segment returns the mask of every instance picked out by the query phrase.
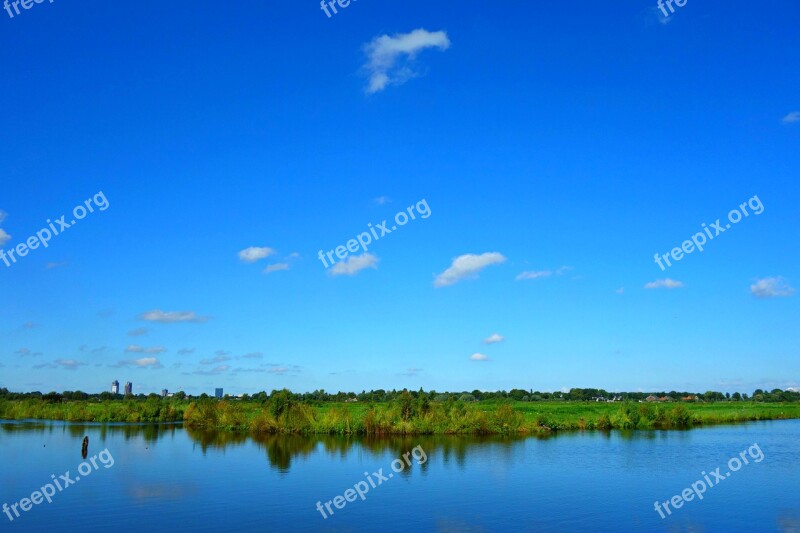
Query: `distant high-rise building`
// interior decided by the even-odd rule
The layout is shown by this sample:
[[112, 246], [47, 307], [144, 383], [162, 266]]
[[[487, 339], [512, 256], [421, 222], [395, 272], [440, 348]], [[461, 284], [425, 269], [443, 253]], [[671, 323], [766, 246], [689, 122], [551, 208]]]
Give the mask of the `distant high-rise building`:
[[132, 383], [130, 382], [126, 382], [124, 389], [124, 394], [127, 395], [132, 394]]
[[115, 379], [112, 383], [111, 388], [111, 392], [114, 394], [119, 394], [119, 382], [116, 380]]
[[216, 388], [215, 391], [215, 397], [219, 399], [223, 398], [223, 388]]
[[168, 389], [162, 389], [161, 395], [164, 399], [165, 398], [168, 396]]

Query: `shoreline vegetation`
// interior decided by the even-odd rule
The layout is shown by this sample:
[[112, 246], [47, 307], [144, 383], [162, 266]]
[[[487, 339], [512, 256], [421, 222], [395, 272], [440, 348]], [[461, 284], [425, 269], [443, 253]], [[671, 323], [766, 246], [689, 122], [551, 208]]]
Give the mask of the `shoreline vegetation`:
[[563, 431], [586, 430], [686, 429], [710, 425], [800, 418], [800, 394], [775, 390], [770, 393], [755, 391], [753, 398], [732, 400], [721, 395], [723, 399], [705, 399], [705, 395], [675, 400], [668, 396], [637, 399], [628, 395], [618, 401], [601, 401], [574, 398], [573, 391], [593, 389], [574, 389], [561, 397], [535, 401], [518, 399], [499, 393], [479, 393], [486, 398], [476, 399], [473, 393], [455, 394], [400, 391], [387, 393], [380, 400], [360, 401], [353, 397], [342, 400], [331, 394], [329, 401], [321, 401], [285, 390], [261, 393], [252, 397], [215, 399], [203, 395], [199, 398], [146, 396], [102, 397], [107, 392], [93, 398], [81, 392], [16, 394], [0, 389], [0, 419], [12, 420], [33, 419], [81, 422], [182, 422], [189, 428], [267, 434], [327, 435], [480, 435], [503, 434], [539, 435]]

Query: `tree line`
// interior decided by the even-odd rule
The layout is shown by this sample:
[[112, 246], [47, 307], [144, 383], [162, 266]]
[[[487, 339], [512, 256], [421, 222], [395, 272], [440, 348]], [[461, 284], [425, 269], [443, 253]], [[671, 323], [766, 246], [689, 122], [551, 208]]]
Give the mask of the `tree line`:
[[[592, 388], [573, 388], [568, 391], [544, 392], [520, 389], [503, 390], [494, 392], [477, 390], [454, 392], [420, 391], [378, 389], [369, 391], [329, 393], [322, 389], [311, 392], [297, 393], [286, 390], [268, 392], [264, 391], [254, 394], [244, 394], [239, 397], [224, 396], [229, 400], [265, 402], [279, 393], [291, 401], [311, 404], [353, 402], [382, 403], [395, 401], [407, 394], [413, 399], [443, 402], [451, 399], [467, 403], [496, 400], [509, 400], [526, 402], [579, 401], [644, 401], [651, 397], [664, 401], [729, 402], [749, 401], [767, 403], [800, 402], [800, 391], [775, 389], [768, 391], [757, 389], [751, 394], [735, 392], [731, 394], [714, 391], [702, 393], [684, 391], [614, 392]], [[36, 392], [21, 393], [11, 392], [6, 388], [0, 388], [0, 399], [12, 400], [38, 399], [50, 403], [57, 403], [74, 401], [143, 400], [161, 399], [159, 394], [122, 395], [105, 392], [92, 394], [81, 391], [50, 392], [46, 393]], [[198, 396], [190, 396], [179, 390], [170, 399], [181, 400], [189, 398], [212, 398], [204, 393]]]

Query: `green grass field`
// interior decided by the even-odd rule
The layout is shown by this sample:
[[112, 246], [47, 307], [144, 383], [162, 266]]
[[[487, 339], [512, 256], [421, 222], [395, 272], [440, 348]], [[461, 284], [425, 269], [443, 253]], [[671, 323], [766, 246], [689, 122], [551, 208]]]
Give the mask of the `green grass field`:
[[77, 401], [53, 403], [33, 399], [0, 401], [0, 419], [40, 419], [99, 422], [127, 422], [132, 423], [184, 421], [188, 427], [267, 433], [322, 434], [537, 434], [571, 430], [654, 429], [682, 429], [706, 425], [739, 423], [749, 421], [800, 418], [800, 403], [719, 402], [715, 403], [643, 403], [629, 402], [603, 403], [568, 401], [530, 402], [483, 401], [474, 403], [401, 401], [382, 403], [323, 403], [314, 405], [297, 402], [218, 401], [211, 399], [194, 401], [151, 398], [146, 400]]

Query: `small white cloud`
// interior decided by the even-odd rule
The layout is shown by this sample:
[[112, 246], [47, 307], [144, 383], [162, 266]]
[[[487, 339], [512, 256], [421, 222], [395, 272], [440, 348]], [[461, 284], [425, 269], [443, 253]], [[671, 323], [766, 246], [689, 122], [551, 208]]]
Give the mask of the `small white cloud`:
[[148, 329], [143, 327], [141, 328], [137, 328], [128, 332], [128, 335], [133, 337], [146, 335], [148, 333]]
[[250, 359], [261, 359], [264, 355], [260, 352], [252, 352], [241, 356], [241, 358]]
[[496, 333], [495, 333], [484, 339], [484, 343], [487, 344], [491, 344], [503, 342], [505, 339], [503, 336]]
[[54, 361], [55, 367], [60, 367], [69, 370], [77, 370], [78, 367], [87, 365], [87, 363], [80, 362], [73, 359], [58, 359]]
[[379, 197], [374, 199], [373, 202], [377, 205], [381, 205], [379, 206], [385, 205], [391, 202], [391, 199], [387, 196], [381, 196]]
[[367, 268], [373, 268], [377, 269], [378, 258], [370, 253], [365, 253], [360, 256], [351, 256], [340, 262], [335, 264], [330, 270], [331, 276], [348, 275], [352, 276], [358, 273], [358, 272]]
[[454, 259], [450, 267], [436, 277], [434, 284], [435, 287], [440, 287], [452, 285], [465, 279], [472, 279], [477, 278], [477, 274], [485, 268], [492, 265], [502, 263], [507, 260], [503, 255], [497, 252], [479, 254], [468, 254], [462, 255]]
[[232, 369], [232, 372], [237, 373], [265, 373], [266, 371], [265, 369], [251, 368], [247, 368], [240, 367]]
[[619, 287], [615, 292], [618, 294], [623, 294], [625, 292], [625, 288], [623, 287]]
[[249, 247], [238, 252], [238, 258], [244, 262], [250, 263], [255, 262], [268, 257], [276, 253], [273, 249], [266, 247]]
[[45, 268], [49, 270], [59, 268], [66, 266], [67, 266], [68, 262], [48, 262], [45, 267]]
[[120, 361], [116, 364], [110, 366], [113, 368], [134, 367], [141, 368], [160, 369], [164, 367], [155, 357], [148, 357], [144, 358]]
[[784, 117], [783, 116], [782, 122], [785, 124], [789, 124], [793, 123], [800, 122], [800, 112], [798, 111], [793, 111], [795, 112], [791, 112]]
[[0, 229], [0, 246], [4, 245], [11, 239], [11, 235], [10, 235], [1, 228]]
[[792, 295], [795, 291], [784, 278], [779, 276], [777, 277], [760, 279], [750, 286], [751, 293], [758, 298], [787, 297]]
[[177, 354], [180, 355], [186, 355], [194, 353], [195, 349], [193, 348], [185, 348], [178, 350]]
[[210, 370], [200, 370], [194, 371], [190, 373], [186, 373], [184, 374], [205, 375], [218, 375], [226, 372], [231, 369], [230, 365], [220, 365]]
[[383, 35], [377, 37], [363, 47], [367, 56], [367, 62], [364, 66], [369, 75], [369, 82], [366, 91], [369, 95], [383, 90], [390, 84], [399, 85], [418, 75], [411, 66], [417, 54], [427, 48], [437, 48], [443, 51], [450, 47], [450, 41], [445, 31], [430, 32], [424, 29], [418, 29], [405, 34]]
[[667, 278], [665, 279], [658, 280], [645, 284], [644, 288], [649, 289], [655, 289], [662, 288], [671, 289], [680, 288], [685, 285], [681, 282]]
[[1, 210], [0, 211], [0, 223], [2, 223], [5, 219], [7, 217], [7, 213], [5, 211]]
[[552, 275], [552, 271], [525, 271], [516, 276], [515, 281], [535, 279], [541, 278], [548, 277]]
[[200, 361], [200, 365], [207, 365], [219, 363], [224, 362], [231, 360], [230, 356], [220, 354], [217, 352], [219, 355], [211, 359], [204, 359]]
[[16, 353], [16, 354], [22, 356], [20, 357], [34, 356], [38, 356], [43, 355], [42, 352], [34, 352], [27, 348], [20, 348]]
[[299, 373], [301, 368], [300, 366], [294, 365], [267, 364], [266, 364], [260, 366], [265, 367], [268, 368], [267, 372], [273, 374], [277, 374], [281, 375]]
[[519, 274], [515, 279], [516, 281], [536, 279], [548, 277], [553, 276], [551, 275], [561, 276], [573, 269], [573, 267], [569, 266], [562, 266], [554, 271], [549, 270], [537, 271], [526, 271]]
[[269, 265], [265, 268], [263, 272], [267, 274], [279, 271], [288, 270], [291, 266], [287, 263], [278, 263]]
[[164, 352], [167, 350], [163, 347], [159, 346], [147, 348], [137, 345], [130, 345], [126, 347], [125, 351], [129, 353], [136, 353], [159, 354]]
[[141, 314], [139, 318], [142, 320], [164, 323], [191, 322], [206, 322], [208, 317], [197, 316], [196, 313], [189, 311], [184, 311], [166, 312], [159, 310], [153, 310]]
[[487, 361], [489, 360], [488, 356], [485, 355], [480, 353], [475, 353], [470, 356], [470, 360], [473, 361]]

